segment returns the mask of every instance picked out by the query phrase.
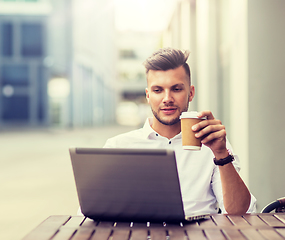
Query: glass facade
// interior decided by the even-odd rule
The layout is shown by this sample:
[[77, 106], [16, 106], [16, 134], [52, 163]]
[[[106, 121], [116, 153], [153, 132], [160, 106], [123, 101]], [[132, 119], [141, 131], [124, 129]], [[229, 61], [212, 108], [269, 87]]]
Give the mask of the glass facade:
[[7, 84], [15, 86], [25, 86], [29, 85], [29, 71], [27, 64], [12, 64], [10, 65], [3, 65], [1, 68], [1, 74], [2, 84]]
[[28, 23], [30, 24], [26, 23], [21, 25], [21, 53], [23, 57], [41, 57], [43, 54], [43, 45], [42, 26], [39, 24], [34, 23], [34, 24]]
[[47, 90], [46, 69], [43, 65], [43, 60], [45, 51], [44, 26], [44, 22], [38, 18], [32, 21], [27, 21], [23, 18], [20, 22], [16, 19], [6, 17], [2, 20], [0, 15], [0, 90], [0, 123], [10, 123], [17, 122], [27, 124], [43, 123], [47, 122], [47, 105]]
[[13, 36], [12, 31], [13, 31], [11, 23], [3, 23], [0, 30], [2, 38], [1, 51], [1, 55], [5, 56], [7, 57], [12, 56], [13, 52], [12, 50], [13, 46]]
[[2, 114], [2, 119], [6, 121], [13, 120], [28, 120], [29, 118], [29, 97], [27, 96], [15, 96], [11, 97], [4, 97], [2, 98], [3, 104], [2, 109], [3, 107]]

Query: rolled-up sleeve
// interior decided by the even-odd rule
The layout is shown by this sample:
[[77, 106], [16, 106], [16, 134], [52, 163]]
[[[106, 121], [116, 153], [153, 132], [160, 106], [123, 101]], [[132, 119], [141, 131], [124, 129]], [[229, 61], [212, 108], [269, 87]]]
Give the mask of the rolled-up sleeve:
[[[227, 213], [224, 206], [223, 201], [223, 195], [221, 183], [220, 176], [219, 168], [216, 166], [213, 171], [212, 180], [211, 184], [212, 186], [213, 191], [215, 195], [220, 208], [222, 212], [223, 213]], [[256, 198], [250, 193], [251, 194], [251, 198], [250, 205], [247, 211], [247, 213], [255, 213], [256, 211]], [[237, 172], [239, 173], [240, 169], [240, 163], [239, 159], [237, 155], [234, 155], [235, 159], [235, 160], [233, 163], [234, 166]]]

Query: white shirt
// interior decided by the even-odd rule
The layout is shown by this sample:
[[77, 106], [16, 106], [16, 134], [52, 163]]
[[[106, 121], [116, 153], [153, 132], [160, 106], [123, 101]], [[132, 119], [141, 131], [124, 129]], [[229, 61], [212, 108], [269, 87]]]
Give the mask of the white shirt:
[[[182, 143], [181, 133], [180, 133], [171, 139], [161, 136], [152, 129], [151, 127], [153, 119], [149, 117], [142, 128], [118, 135], [118, 136], [108, 139], [104, 147], [107, 148], [150, 148], [171, 149], [175, 150], [179, 178], [185, 215], [188, 215], [196, 213], [217, 213], [219, 208], [225, 213], [223, 202], [221, 181], [218, 167], [213, 162], [214, 156], [210, 148], [203, 145], [200, 151], [183, 150]], [[256, 200], [251, 194], [251, 203], [248, 212], [256, 212]], [[238, 156], [234, 154], [235, 160], [233, 164], [238, 173], [240, 169], [240, 164]], [[227, 148], [234, 152], [229, 142], [227, 140]]]

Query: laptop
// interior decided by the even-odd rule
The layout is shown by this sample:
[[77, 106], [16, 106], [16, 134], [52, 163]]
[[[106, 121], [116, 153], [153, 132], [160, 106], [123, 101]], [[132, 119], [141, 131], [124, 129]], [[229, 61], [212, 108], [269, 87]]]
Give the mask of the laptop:
[[164, 149], [139, 149], [105, 148], [69, 148], [70, 154], [79, 201], [82, 213], [87, 217], [97, 221], [120, 221], [143, 222], [179, 222], [195, 220], [206, 217], [208, 214], [200, 214], [186, 217], [184, 214], [183, 206], [174, 150]]

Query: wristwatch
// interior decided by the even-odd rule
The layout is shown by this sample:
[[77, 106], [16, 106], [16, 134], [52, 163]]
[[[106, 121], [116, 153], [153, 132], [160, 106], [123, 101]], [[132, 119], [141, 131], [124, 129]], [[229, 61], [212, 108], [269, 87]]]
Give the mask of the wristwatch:
[[215, 157], [214, 160], [215, 165], [221, 166], [225, 166], [224, 165], [229, 163], [233, 161], [234, 161], [234, 157], [231, 153], [229, 150], [229, 155], [225, 158], [217, 160]]

